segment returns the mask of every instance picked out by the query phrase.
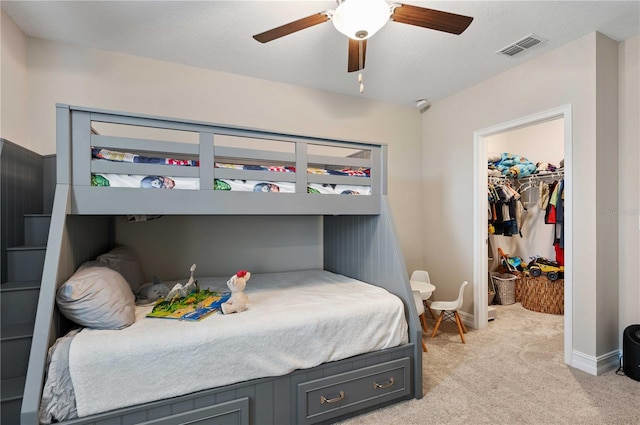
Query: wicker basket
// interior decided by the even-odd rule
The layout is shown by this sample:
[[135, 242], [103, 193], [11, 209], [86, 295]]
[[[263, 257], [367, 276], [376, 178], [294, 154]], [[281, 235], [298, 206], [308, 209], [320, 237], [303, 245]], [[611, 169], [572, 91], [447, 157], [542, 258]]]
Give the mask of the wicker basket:
[[525, 279], [525, 283], [522, 300], [522, 306], [528, 310], [545, 313], [561, 315], [564, 314], [564, 280], [560, 279], [555, 281], [550, 281], [545, 277], [533, 277]]
[[516, 276], [515, 285], [515, 302], [521, 302], [522, 300], [524, 289], [523, 290], [524, 285], [523, 272], [517, 271], [513, 271], [509, 272]]
[[499, 300], [501, 305], [508, 305], [516, 303], [515, 296], [515, 284], [516, 276], [509, 274], [496, 274], [492, 276]]

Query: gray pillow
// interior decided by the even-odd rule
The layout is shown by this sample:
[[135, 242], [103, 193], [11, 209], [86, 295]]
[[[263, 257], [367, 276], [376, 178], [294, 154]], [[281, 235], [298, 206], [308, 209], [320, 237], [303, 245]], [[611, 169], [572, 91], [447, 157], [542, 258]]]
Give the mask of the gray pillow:
[[119, 246], [104, 254], [98, 256], [96, 260], [109, 268], [118, 272], [122, 275], [129, 284], [133, 292], [137, 291], [141, 285], [145, 282], [144, 275], [139, 264], [136, 256], [130, 249], [124, 246]]
[[121, 274], [107, 267], [85, 267], [75, 273], [57, 290], [56, 301], [59, 309], [63, 315], [78, 324], [86, 327], [98, 329], [122, 329], [132, 324], [135, 320], [135, 297], [126, 281]]

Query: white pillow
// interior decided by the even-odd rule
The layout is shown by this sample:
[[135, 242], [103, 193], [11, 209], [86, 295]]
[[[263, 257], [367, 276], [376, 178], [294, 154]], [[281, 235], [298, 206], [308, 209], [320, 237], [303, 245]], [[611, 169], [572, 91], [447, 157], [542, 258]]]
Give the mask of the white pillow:
[[128, 248], [124, 246], [119, 246], [104, 254], [98, 256], [96, 260], [109, 268], [118, 272], [122, 275], [129, 284], [133, 292], [136, 292], [145, 281], [143, 272], [134, 253]]
[[57, 290], [56, 301], [59, 309], [63, 315], [78, 324], [86, 327], [98, 329], [122, 329], [132, 324], [135, 319], [135, 297], [129, 285], [120, 273], [105, 267], [84, 267], [75, 273]]

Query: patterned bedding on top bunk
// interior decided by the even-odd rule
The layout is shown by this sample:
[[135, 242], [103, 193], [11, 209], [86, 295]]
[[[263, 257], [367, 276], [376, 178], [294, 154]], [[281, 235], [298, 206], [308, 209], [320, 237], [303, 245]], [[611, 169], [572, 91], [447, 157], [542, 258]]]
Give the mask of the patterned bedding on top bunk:
[[[101, 173], [93, 173], [91, 186], [116, 187], [199, 190], [199, 178], [153, 175], [147, 176], [139, 175]], [[255, 180], [227, 179], [215, 178], [213, 190], [295, 193], [295, 182], [287, 182], [266, 180], [262, 181]], [[92, 148], [92, 159], [134, 163], [199, 167], [199, 161], [195, 160], [143, 156], [135, 154], [96, 148]], [[370, 186], [364, 185], [352, 185], [309, 183], [307, 187], [307, 193], [326, 194], [370, 195]], [[262, 165], [226, 163], [216, 162], [215, 168], [255, 171], [292, 173], [296, 171], [295, 167], [282, 165]], [[330, 169], [307, 167], [307, 174], [361, 177], [370, 178], [370, 168], [354, 168]]]
[[[50, 422], [54, 413], [62, 416], [55, 419], [66, 420], [76, 416], [81, 417], [262, 377], [281, 376], [298, 369], [303, 369], [368, 352], [406, 344], [409, 339], [403, 304], [398, 297], [379, 287], [323, 270], [253, 274], [245, 291], [249, 298], [249, 309], [241, 313], [225, 315], [217, 313], [195, 322], [149, 318], [145, 316], [153, 306], [136, 307], [135, 322], [122, 330], [102, 330], [85, 328], [73, 336], [58, 339], [59, 349], [51, 349], [48, 372], [41, 407], [41, 421]], [[226, 290], [226, 278], [198, 278], [200, 287], [221, 291]]]

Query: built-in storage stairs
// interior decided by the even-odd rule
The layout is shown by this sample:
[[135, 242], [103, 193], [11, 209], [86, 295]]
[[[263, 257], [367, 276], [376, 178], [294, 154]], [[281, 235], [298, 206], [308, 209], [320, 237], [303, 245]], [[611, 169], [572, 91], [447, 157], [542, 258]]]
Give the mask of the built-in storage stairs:
[[18, 425], [20, 421], [20, 411], [30, 351], [43, 267], [50, 222], [50, 215], [38, 214], [24, 215], [24, 246], [7, 248], [7, 260], [5, 265], [7, 274], [7, 282], [0, 284], [1, 364], [1, 411], [0, 424], [5, 425]]

